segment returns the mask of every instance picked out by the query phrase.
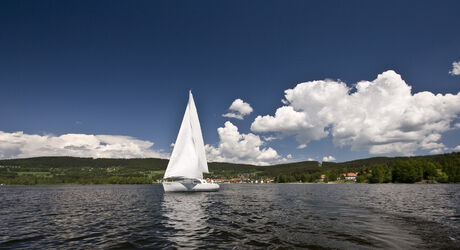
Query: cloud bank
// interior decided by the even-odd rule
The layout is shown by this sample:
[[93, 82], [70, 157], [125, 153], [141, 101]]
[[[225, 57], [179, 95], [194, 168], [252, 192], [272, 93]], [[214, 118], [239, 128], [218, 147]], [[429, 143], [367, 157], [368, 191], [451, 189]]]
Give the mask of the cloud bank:
[[351, 150], [366, 150], [372, 154], [400, 154], [409, 155], [420, 149], [438, 153], [449, 149], [440, 141], [442, 133], [455, 128], [451, 124], [460, 115], [460, 93], [443, 95], [427, 92], [411, 93], [411, 87], [395, 72], [390, 70], [380, 74], [374, 81], [360, 81], [351, 89], [342, 81], [325, 80], [304, 82], [291, 89], [285, 91], [284, 106], [277, 109], [274, 115], [257, 116], [251, 126], [252, 132], [273, 132], [281, 136], [294, 136], [302, 147], [312, 141], [321, 139], [331, 135], [336, 146], [351, 146]]
[[208, 161], [219, 162], [228, 162], [243, 163], [259, 165], [267, 165], [280, 158], [280, 157], [276, 151], [270, 147], [266, 148], [261, 148], [264, 143], [260, 138], [260, 137], [251, 133], [247, 134], [243, 134], [239, 133], [238, 128], [230, 122], [226, 121], [223, 127], [218, 128], [218, 132], [220, 140], [218, 146], [216, 147], [209, 145], [205, 146]]
[[165, 158], [169, 155], [150, 149], [154, 144], [153, 142], [142, 140], [127, 136], [113, 135], [66, 134], [58, 136], [48, 135], [26, 134], [22, 132], [9, 133], [0, 131], [0, 159], [36, 157], [41, 156], [69, 156], [82, 157], [105, 158], [143, 158], [148, 157]]
[[230, 112], [222, 115], [223, 117], [234, 118], [241, 120], [243, 120], [244, 116], [245, 116], [251, 113], [253, 110], [249, 103], [247, 103], [240, 99], [235, 99], [229, 108]]
[[323, 157], [322, 161], [325, 162], [331, 162], [336, 160], [336, 158], [332, 156], [327, 156]]
[[448, 72], [450, 73], [448, 74], [455, 75], [460, 75], [460, 61], [456, 62], [453, 62], [452, 65], [452, 70]]

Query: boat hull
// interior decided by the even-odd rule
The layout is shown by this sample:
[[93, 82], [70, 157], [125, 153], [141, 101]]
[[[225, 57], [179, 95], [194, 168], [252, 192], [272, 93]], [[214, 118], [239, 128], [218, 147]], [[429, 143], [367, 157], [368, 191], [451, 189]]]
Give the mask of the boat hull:
[[163, 187], [165, 192], [211, 192], [218, 191], [220, 187], [219, 186], [218, 184], [212, 183], [194, 183], [174, 182], [163, 182]]

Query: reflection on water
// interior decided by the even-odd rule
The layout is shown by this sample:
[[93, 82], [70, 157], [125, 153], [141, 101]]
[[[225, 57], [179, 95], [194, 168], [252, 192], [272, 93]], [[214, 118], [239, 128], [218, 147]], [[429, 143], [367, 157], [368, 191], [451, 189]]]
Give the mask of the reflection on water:
[[162, 206], [161, 210], [164, 217], [162, 224], [167, 227], [170, 227], [174, 229], [174, 233], [168, 236], [168, 240], [175, 243], [179, 247], [188, 247], [195, 248], [201, 246], [201, 238], [207, 237], [211, 229], [207, 225], [208, 216], [205, 212], [205, 207], [209, 205], [207, 195], [210, 193], [201, 193], [166, 193], [163, 197]]
[[222, 185], [219, 192], [207, 193], [164, 193], [161, 185], [28, 186], [9, 186], [0, 189], [0, 248], [31, 248], [36, 249], [61, 248], [147, 248], [151, 249], [168, 248], [231, 248], [242, 249], [253, 248], [368, 249], [449, 249], [458, 248], [460, 236], [459, 206], [460, 202], [460, 185], [283, 185]]

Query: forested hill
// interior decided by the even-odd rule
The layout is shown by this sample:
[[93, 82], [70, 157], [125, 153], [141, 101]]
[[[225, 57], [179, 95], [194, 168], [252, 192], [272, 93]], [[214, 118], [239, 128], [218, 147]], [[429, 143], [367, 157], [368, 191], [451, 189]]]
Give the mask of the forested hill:
[[[358, 182], [415, 182], [426, 180], [437, 182], [460, 182], [460, 153], [450, 153], [450, 154], [410, 157], [379, 157], [350, 161], [341, 163], [309, 161], [267, 166], [259, 166], [244, 164], [220, 163], [209, 163], [210, 174], [205, 177], [220, 179], [238, 178], [251, 179], [273, 178], [278, 182], [316, 182], [322, 174], [326, 175], [326, 180], [336, 180], [341, 173], [354, 172], [359, 172]], [[152, 183], [163, 176], [168, 160], [151, 158], [139, 159], [100, 159], [69, 157], [38, 157], [34, 158], [0, 160], [0, 183], [11, 184], [92, 184], [116, 183], [121, 184]]]

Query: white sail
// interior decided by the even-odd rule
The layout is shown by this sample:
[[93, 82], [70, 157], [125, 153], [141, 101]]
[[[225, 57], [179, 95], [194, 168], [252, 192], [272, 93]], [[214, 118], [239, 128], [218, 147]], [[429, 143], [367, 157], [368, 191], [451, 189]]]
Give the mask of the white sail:
[[202, 173], [209, 173], [208, 168], [205, 152], [205, 150], [204, 143], [197, 111], [191, 91], [189, 92], [190, 122], [192, 130], [192, 136], [195, 146], [196, 154], [198, 158], [198, 167], [201, 169]]
[[176, 142], [165, 173], [164, 178], [177, 177], [203, 179], [203, 173], [208, 173], [208, 168], [205, 153], [204, 144], [197, 112], [191, 91], [189, 94], [189, 99]]

